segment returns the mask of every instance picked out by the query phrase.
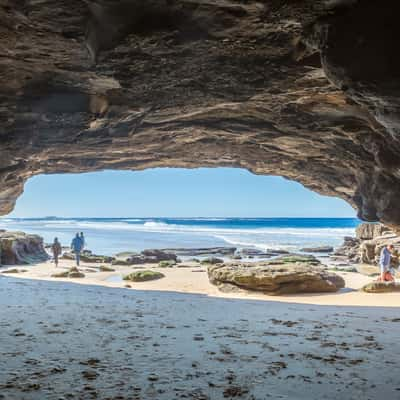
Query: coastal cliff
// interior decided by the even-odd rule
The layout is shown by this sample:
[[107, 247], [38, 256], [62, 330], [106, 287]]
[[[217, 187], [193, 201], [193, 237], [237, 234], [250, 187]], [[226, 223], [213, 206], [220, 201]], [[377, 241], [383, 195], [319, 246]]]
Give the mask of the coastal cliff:
[[395, 248], [394, 256], [392, 257], [393, 263], [397, 265], [399, 261], [400, 245], [400, 236], [388, 227], [381, 224], [376, 224], [362, 223], [356, 229], [356, 237], [346, 237], [342, 246], [335, 250], [335, 251], [331, 257], [337, 260], [347, 260], [353, 263], [376, 265], [378, 263], [380, 252], [385, 245], [393, 244]]

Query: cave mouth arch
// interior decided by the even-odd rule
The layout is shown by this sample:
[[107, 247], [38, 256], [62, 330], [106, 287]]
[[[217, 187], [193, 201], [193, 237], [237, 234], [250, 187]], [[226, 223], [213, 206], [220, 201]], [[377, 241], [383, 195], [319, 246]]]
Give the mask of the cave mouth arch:
[[90, 249], [96, 253], [110, 256], [125, 251], [141, 251], [148, 248], [213, 247], [252, 247], [270, 249], [276, 246], [295, 250], [309, 246], [340, 246], [344, 236], [353, 235], [357, 223], [354, 210], [341, 200], [318, 195], [296, 183], [278, 177], [254, 175], [243, 169], [220, 168], [206, 169], [185, 169], [164, 168], [141, 171], [108, 171], [80, 174], [41, 175], [29, 180], [25, 192], [18, 201], [14, 212], [0, 219], [1, 228], [14, 231], [24, 231], [42, 236], [46, 243], [51, 243], [54, 237], [58, 237], [64, 245], [68, 246], [76, 231], [85, 231], [89, 239]]
[[[5, 51], [1, 93], [0, 172], [0, 214], [11, 212], [27, 178], [43, 173], [80, 172], [108, 169], [141, 169], [153, 167], [207, 167], [228, 166], [245, 168], [255, 173], [280, 175], [299, 182], [320, 193], [340, 197], [359, 210], [359, 218], [369, 221], [380, 221], [394, 227], [400, 226], [400, 212], [397, 206], [400, 187], [398, 175], [400, 146], [397, 137], [399, 122], [398, 53], [392, 51], [397, 33], [398, 2], [390, 0], [390, 7], [384, 8], [372, 1], [300, 1], [287, 6], [284, 2], [232, 1], [223, 2], [183, 1], [87, 1], [61, 2], [57, 9], [47, 4], [19, 1], [1, 8], [0, 18], [5, 21], [1, 44]], [[348, 37], [358, 38], [350, 43]]]

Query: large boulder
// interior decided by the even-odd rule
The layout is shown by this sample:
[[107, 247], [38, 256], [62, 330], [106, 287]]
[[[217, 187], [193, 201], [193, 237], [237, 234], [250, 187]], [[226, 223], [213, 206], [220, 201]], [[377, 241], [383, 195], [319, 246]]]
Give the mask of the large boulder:
[[224, 263], [226, 264], [213, 265], [208, 267], [208, 275], [211, 283], [218, 286], [223, 286], [225, 291], [227, 284], [244, 289], [263, 292], [269, 295], [279, 295], [303, 293], [335, 292], [344, 287], [345, 283], [342, 277], [326, 270], [322, 267], [303, 263], [285, 263], [281, 264], [261, 263], [252, 264], [250, 263]]
[[46, 261], [49, 257], [44, 248], [43, 239], [37, 235], [27, 234], [23, 232], [18, 232], [2, 231], [0, 234], [0, 264], [5, 265], [29, 264]]

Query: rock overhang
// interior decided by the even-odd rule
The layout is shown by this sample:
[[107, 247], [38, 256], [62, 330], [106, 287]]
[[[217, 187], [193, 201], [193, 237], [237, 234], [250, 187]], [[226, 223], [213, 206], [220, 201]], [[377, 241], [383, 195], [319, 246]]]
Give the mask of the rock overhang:
[[0, 18], [3, 22], [0, 43], [5, 52], [0, 61], [0, 120], [0, 213], [10, 212], [28, 177], [42, 173], [83, 172], [106, 169], [142, 169], [152, 167], [209, 167], [228, 166], [245, 168], [255, 173], [279, 175], [295, 180], [320, 193], [341, 197], [357, 208], [362, 219], [377, 220], [396, 227], [400, 226], [400, 212], [396, 204], [400, 193], [398, 125], [398, 54], [394, 51], [397, 3], [391, 0], [388, 7], [369, 1], [253, 1], [225, 0], [210, 2], [199, 0], [154, 0], [145, 2], [132, 0], [60, 1], [56, 7], [49, 1], [35, 2], [24, 0], [13, 2], [3, 0], [0, 4]]

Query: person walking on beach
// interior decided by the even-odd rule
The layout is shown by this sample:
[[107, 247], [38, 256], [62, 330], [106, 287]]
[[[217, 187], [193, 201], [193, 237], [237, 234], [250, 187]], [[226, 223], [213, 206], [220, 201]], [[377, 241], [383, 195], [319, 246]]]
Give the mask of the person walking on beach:
[[79, 267], [80, 261], [80, 255], [83, 249], [83, 244], [81, 236], [80, 237], [79, 233], [76, 233], [76, 235], [72, 241], [71, 246], [73, 253], [75, 253], [75, 258], [77, 267]]
[[58, 267], [58, 257], [61, 255], [62, 249], [60, 242], [59, 242], [57, 237], [56, 237], [51, 247], [55, 265], [55, 267]]
[[391, 270], [391, 255], [394, 251], [394, 247], [391, 243], [381, 250], [380, 258], [379, 262], [380, 268], [380, 279], [378, 280], [385, 282], [390, 281], [394, 281], [394, 277]]

